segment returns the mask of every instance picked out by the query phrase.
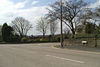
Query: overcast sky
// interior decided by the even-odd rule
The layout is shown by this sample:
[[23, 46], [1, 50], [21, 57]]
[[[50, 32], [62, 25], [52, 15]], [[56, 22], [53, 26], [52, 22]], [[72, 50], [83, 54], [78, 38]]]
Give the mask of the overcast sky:
[[[34, 29], [31, 30], [30, 35], [34, 35], [39, 34], [35, 29], [36, 23], [37, 18], [38, 18], [46, 14], [47, 12], [46, 8], [48, 7], [48, 4], [52, 3], [58, 0], [0, 0], [0, 25], [1, 25], [6, 22], [9, 24], [10, 24], [13, 19], [18, 16], [24, 17], [26, 19], [30, 21], [33, 26]], [[100, 2], [100, 0], [84, 0], [84, 1], [89, 3], [91, 8], [95, 8], [95, 7], [99, 6]]]

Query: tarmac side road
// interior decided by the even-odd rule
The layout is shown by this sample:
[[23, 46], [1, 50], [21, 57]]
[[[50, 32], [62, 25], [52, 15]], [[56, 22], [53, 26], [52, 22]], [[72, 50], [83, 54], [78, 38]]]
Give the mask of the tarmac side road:
[[0, 45], [0, 67], [100, 67], [100, 53], [98, 52], [91, 52], [76, 50], [65, 49], [55, 48], [51, 46], [57, 44], [60, 44], [58, 43], [47, 43], [43, 44], [40, 43], [36, 44], [15, 44], [9, 45], [11, 44], [6, 44]]

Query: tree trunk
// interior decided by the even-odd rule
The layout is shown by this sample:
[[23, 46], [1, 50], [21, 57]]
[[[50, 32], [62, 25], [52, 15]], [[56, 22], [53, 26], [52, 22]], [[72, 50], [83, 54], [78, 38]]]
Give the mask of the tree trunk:
[[72, 21], [70, 21], [71, 23], [72, 30], [71, 28], [72, 33], [72, 37], [73, 39], [75, 35], [75, 31]]
[[43, 38], [45, 38], [45, 33], [43, 33]]
[[72, 30], [72, 38], [76, 37], [75, 36], [75, 32], [73, 28]]

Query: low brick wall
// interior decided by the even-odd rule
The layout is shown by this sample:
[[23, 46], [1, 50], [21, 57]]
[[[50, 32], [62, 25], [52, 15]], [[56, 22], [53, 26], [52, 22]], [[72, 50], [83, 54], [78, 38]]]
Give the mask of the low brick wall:
[[[86, 39], [65, 39], [64, 42], [64, 46], [83, 46], [87, 46], [94, 47], [95, 43], [95, 39], [93, 38], [90, 38]], [[82, 41], [87, 41], [88, 43], [89, 44], [85, 44], [83, 45], [82, 43]], [[100, 40], [97, 40], [97, 44], [100, 45]]]

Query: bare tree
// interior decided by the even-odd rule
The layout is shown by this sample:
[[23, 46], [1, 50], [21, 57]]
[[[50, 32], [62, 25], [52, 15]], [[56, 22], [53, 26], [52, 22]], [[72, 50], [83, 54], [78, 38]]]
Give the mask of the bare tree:
[[100, 7], [99, 7], [97, 8], [93, 11], [92, 12], [91, 17], [95, 22], [100, 21], [99, 17], [100, 19]]
[[65, 36], [69, 36], [70, 32], [70, 28], [69, 30], [67, 26], [65, 29], [64, 27], [64, 34]]
[[57, 21], [52, 21], [54, 22], [49, 22], [50, 26], [50, 32], [52, 36], [54, 36], [57, 30], [58, 26], [56, 25], [58, 25]]
[[53, 41], [55, 34], [57, 31], [58, 26], [56, 25], [58, 25], [57, 21], [49, 21], [50, 29], [50, 31], [52, 38]]
[[15, 33], [19, 35], [20, 35], [20, 37], [26, 36], [28, 32], [32, 27], [32, 26], [29, 21], [25, 19], [22, 17], [16, 17], [12, 22], [13, 28]]
[[[85, 5], [87, 4], [82, 1], [84, 0], [70, 0], [68, 1], [64, 1], [62, 7], [62, 12], [63, 16], [62, 19], [63, 17], [63, 22], [68, 26], [71, 31], [74, 36], [75, 34], [75, 30], [76, 32], [75, 28], [77, 24], [78, 26], [79, 22], [77, 22], [77, 18], [78, 19], [83, 7], [87, 6]], [[58, 1], [53, 4], [49, 6], [52, 8], [48, 9], [49, 10], [49, 14], [48, 12], [47, 17], [51, 18], [52, 19], [60, 19], [60, 3]]]
[[38, 20], [36, 28], [37, 30], [38, 31], [42, 33], [43, 34], [43, 38], [44, 38], [46, 33], [48, 29], [48, 22], [46, 18], [42, 17]]

